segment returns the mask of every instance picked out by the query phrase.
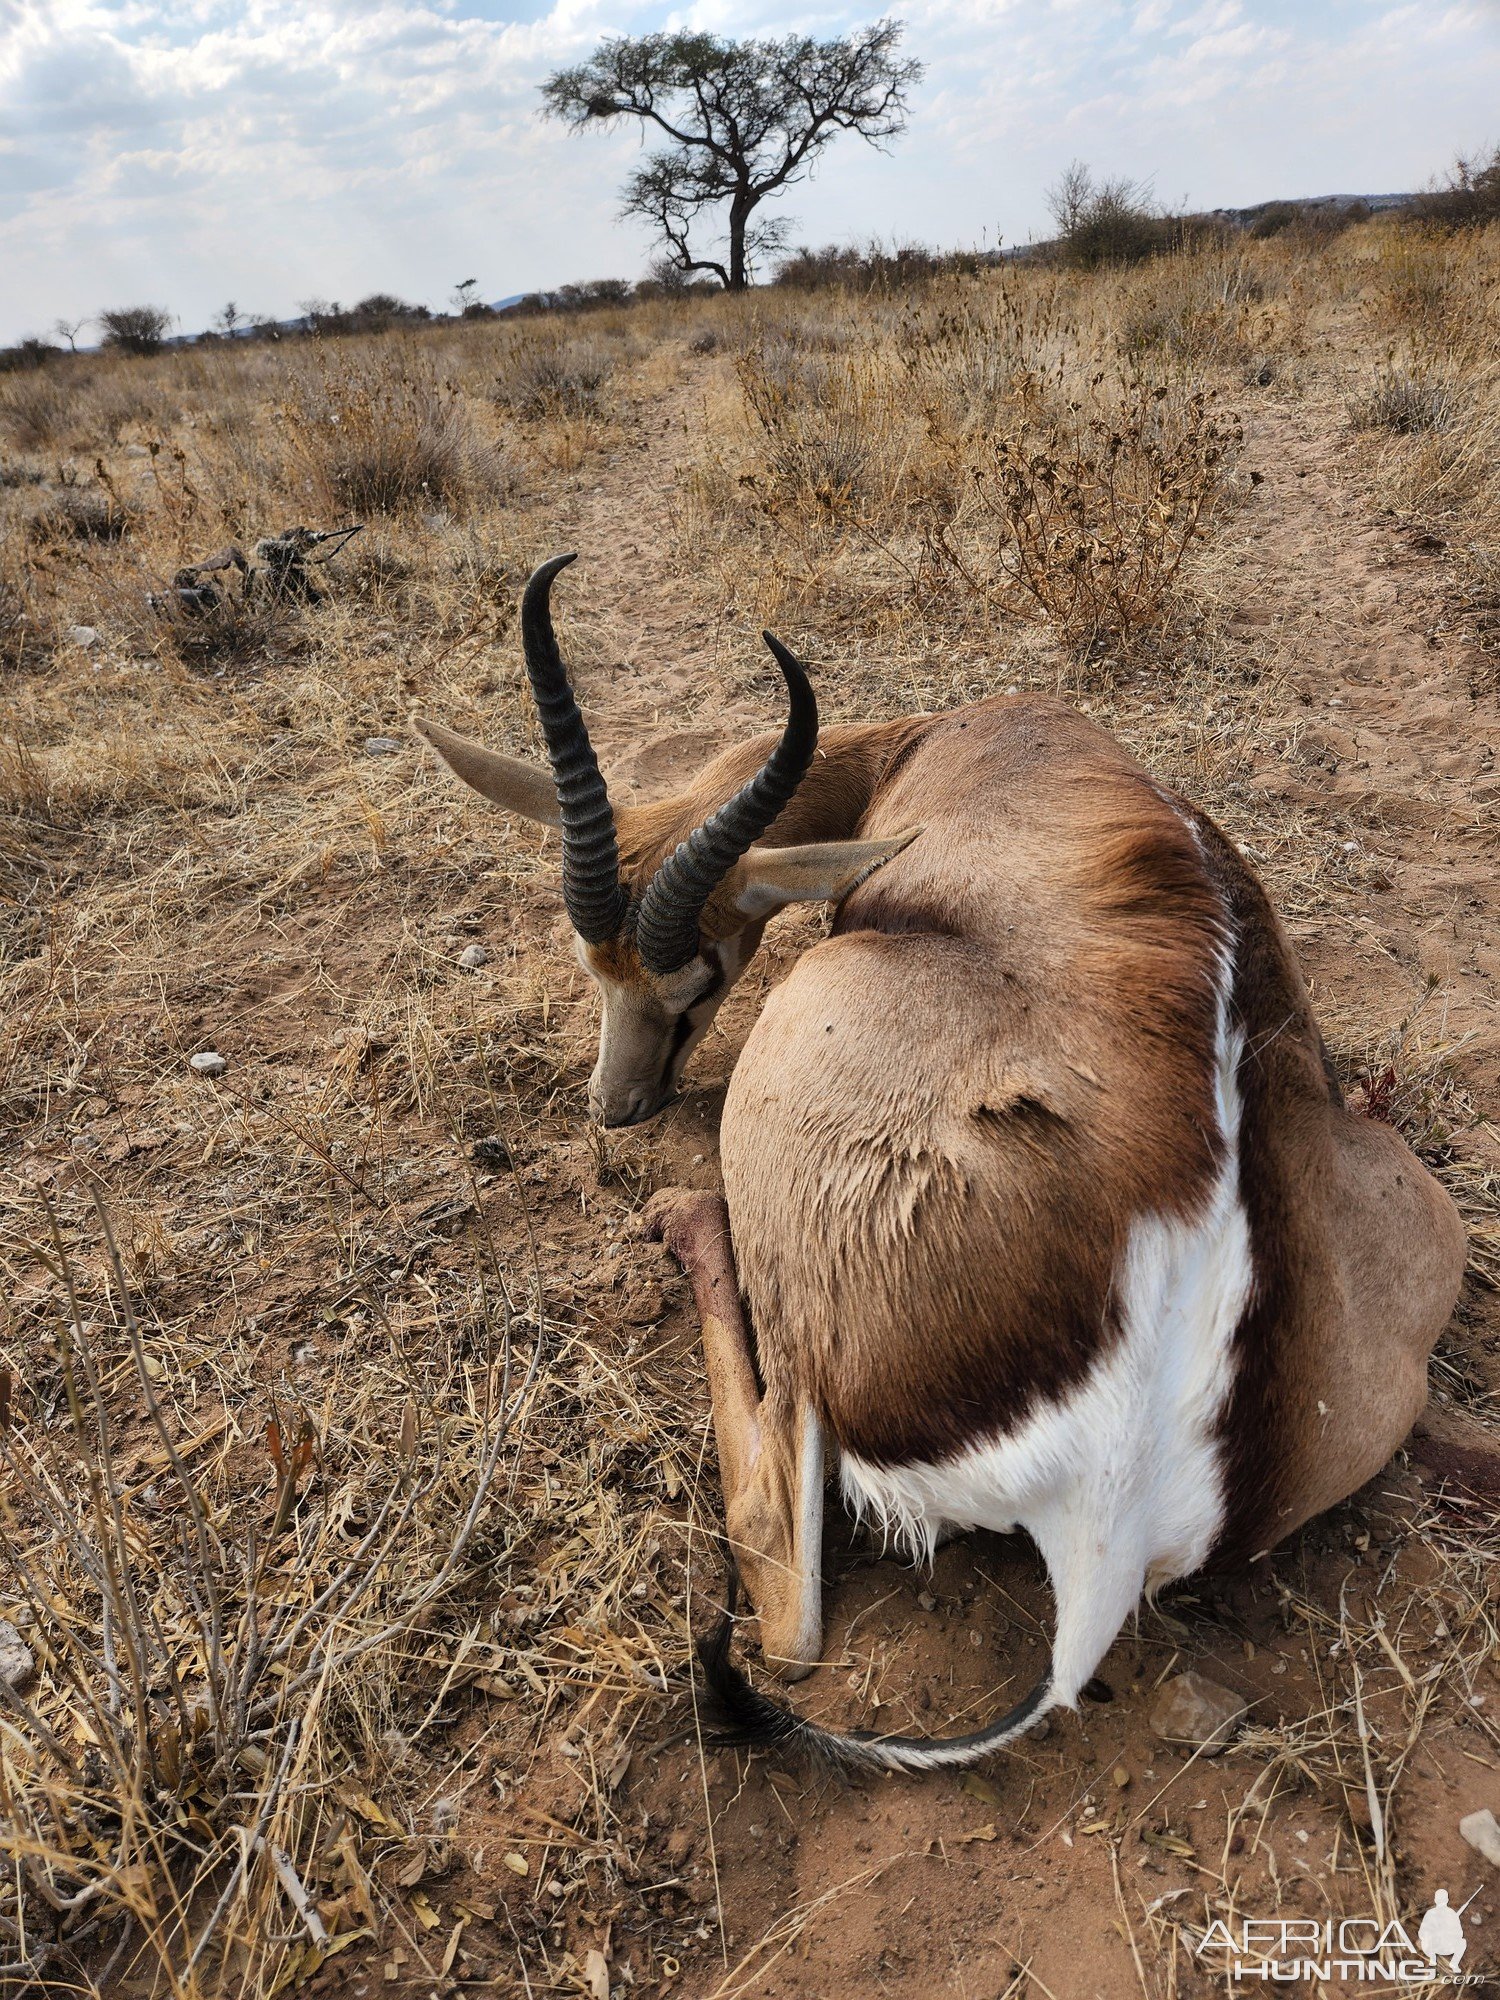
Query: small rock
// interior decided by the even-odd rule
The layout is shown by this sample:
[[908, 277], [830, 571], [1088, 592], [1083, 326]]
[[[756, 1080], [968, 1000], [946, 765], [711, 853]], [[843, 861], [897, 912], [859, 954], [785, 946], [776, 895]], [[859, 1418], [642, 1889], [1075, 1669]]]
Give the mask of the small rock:
[[19, 1691], [29, 1684], [36, 1671], [34, 1655], [14, 1623], [0, 1619], [0, 1677], [11, 1689]]
[[[1481, 1809], [1469, 1814], [1460, 1820], [1458, 1828], [1461, 1838], [1493, 1866], [1500, 1867], [1500, 1823], [1491, 1809]], [[0, 1627], [0, 1631], [12, 1628]]]
[[395, 754], [403, 747], [400, 740], [384, 736], [373, 736], [365, 740], [363, 747], [365, 755], [376, 756]]
[[926, 1612], [934, 1612], [937, 1607], [937, 1600], [931, 1591], [923, 1590], [917, 1594], [917, 1601], [919, 1608]]
[[85, 648], [93, 647], [98, 642], [98, 632], [96, 628], [84, 625], [75, 625], [68, 628], [67, 636], [73, 644]]
[[462, 969], [472, 971], [484, 966], [488, 961], [488, 953], [481, 944], [475, 943], [468, 946], [459, 956], [458, 963]]
[[1249, 1704], [1237, 1694], [1191, 1671], [1176, 1677], [1164, 1686], [1151, 1711], [1151, 1726], [1158, 1737], [1175, 1744], [1190, 1745], [1206, 1755], [1216, 1755], [1225, 1747], [1235, 1722], [1244, 1715]]
[[189, 1066], [195, 1073], [205, 1076], [216, 1076], [225, 1072], [228, 1067], [227, 1059], [216, 1051], [208, 1050], [193, 1054], [189, 1059]]

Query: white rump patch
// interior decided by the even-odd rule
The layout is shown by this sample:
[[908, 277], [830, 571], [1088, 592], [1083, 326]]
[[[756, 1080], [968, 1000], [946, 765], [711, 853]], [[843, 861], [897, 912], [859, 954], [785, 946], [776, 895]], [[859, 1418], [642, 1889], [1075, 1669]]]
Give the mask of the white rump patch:
[[850, 1509], [877, 1522], [916, 1558], [929, 1558], [944, 1527], [1026, 1530], [1044, 1555], [1057, 1605], [1051, 1704], [1073, 1704], [1142, 1595], [1200, 1567], [1215, 1542], [1224, 1514], [1223, 1474], [1214, 1433], [1232, 1387], [1231, 1343], [1252, 1286], [1249, 1226], [1240, 1196], [1238, 1067], [1245, 1039], [1227, 1020], [1232, 968], [1225, 957], [1217, 980], [1216, 1093], [1224, 1162], [1201, 1213], [1191, 1222], [1146, 1215], [1133, 1224], [1114, 1288], [1121, 1334], [1085, 1380], [1059, 1401], [1033, 1411], [1013, 1434], [971, 1447], [947, 1461], [882, 1469], [845, 1455], [840, 1474]]

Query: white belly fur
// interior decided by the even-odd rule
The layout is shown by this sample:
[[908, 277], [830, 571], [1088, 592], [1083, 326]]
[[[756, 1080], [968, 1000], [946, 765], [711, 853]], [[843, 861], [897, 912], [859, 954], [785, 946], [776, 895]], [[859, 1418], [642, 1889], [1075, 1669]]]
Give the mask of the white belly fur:
[[853, 1512], [875, 1520], [916, 1558], [929, 1558], [944, 1526], [1028, 1531], [1047, 1563], [1056, 1605], [1052, 1702], [1072, 1704], [1142, 1596], [1199, 1567], [1210, 1551], [1224, 1516], [1223, 1478], [1213, 1434], [1232, 1387], [1231, 1342], [1253, 1284], [1249, 1229], [1239, 1190], [1239, 1064], [1244, 1037], [1227, 1026], [1228, 966], [1221, 968], [1216, 1083], [1225, 1162], [1202, 1213], [1190, 1222], [1145, 1215], [1133, 1225], [1115, 1284], [1121, 1334], [1089, 1376], [1063, 1399], [1033, 1412], [1015, 1431], [940, 1462], [885, 1468], [845, 1455], [840, 1468], [844, 1495]]

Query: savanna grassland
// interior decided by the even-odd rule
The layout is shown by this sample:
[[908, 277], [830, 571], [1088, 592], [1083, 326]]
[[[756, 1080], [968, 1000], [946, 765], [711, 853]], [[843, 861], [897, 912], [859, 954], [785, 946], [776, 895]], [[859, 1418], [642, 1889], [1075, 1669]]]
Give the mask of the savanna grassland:
[[[894, 291], [790, 290], [356, 338], [205, 345], [144, 359], [87, 355], [0, 377], [0, 884], [4, 929], [0, 1603], [33, 1661], [0, 1689], [0, 1991], [107, 1994], [436, 1993], [1109, 1999], [1228, 1991], [1200, 1944], [1215, 1919], [1416, 1915], [1439, 1883], [1470, 1905], [1471, 1968], [1500, 1965], [1500, 1889], [1456, 1821], [1500, 1799], [1500, 1307], [1500, 836], [1500, 237], [1374, 222], [1321, 242], [1288, 234], [1094, 274], [1017, 264]], [[700, 1748], [687, 1661], [720, 1591], [713, 1444], [685, 1286], [633, 1220], [658, 1185], [712, 1184], [723, 1083], [761, 999], [823, 919], [782, 918], [661, 1120], [608, 1134], [586, 1120], [594, 1012], [560, 918], [554, 841], [459, 792], [406, 733], [409, 704], [508, 750], [540, 754], [514, 632], [518, 586], [538, 559], [579, 549], [555, 596], [562, 640], [614, 789], [664, 793], [717, 747], [778, 723], [780, 686], [757, 634], [768, 623], [810, 660], [826, 720], [941, 708], [1015, 687], [1060, 691], [1216, 816], [1259, 866], [1289, 924], [1352, 1099], [1402, 1129], [1455, 1193], [1471, 1229], [1472, 1270], [1412, 1446], [1380, 1481], [1241, 1576], [1176, 1590], [1113, 1649], [1100, 1701], [972, 1776], [861, 1785]], [[833, 1531], [826, 1663], [797, 1700], [841, 1723], [939, 1732], [976, 1724], [1035, 1666], [1050, 1611], [1034, 1555], [995, 1537], [953, 1543], [920, 1575]], [[1183, 1757], [1151, 1734], [1152, 1690], [1190, 1664], [1243, 1696], [1248, 1722], [1222, 1758]], [[269, 582], [258, 538], [362, 522], [364, 530], [295, 589]], [[235, 544], [205, 592], [172, 577]]]

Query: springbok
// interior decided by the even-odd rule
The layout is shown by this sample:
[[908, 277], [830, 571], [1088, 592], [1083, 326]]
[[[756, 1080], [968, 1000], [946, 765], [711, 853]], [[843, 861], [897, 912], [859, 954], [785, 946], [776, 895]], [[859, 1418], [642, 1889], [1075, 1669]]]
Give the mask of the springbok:
[[805, 670], [768, 634], [791, 700], [784, 734], [723, 753], [677, 797], [613, 812], [553, 637], [548, 593], [565, 556], [538, 569], [524, 593], [522, 639], [554, 777], [416, 717], [416, 729], [459, 776], [505, 810], [561, 827], [563, 899], [604, 1011], [590, 1104], [604, 1124], [629, 1124], [659, 1109], [776, 908], [800, 900], [836, 902], [832, 935], [808, 950], [764, 1006], [731, 1078], [720, 1123], [723, 1193], [658, 1196], [651, 1220], [690, 1271], [702, 1322], [729, 1536], [758, 1615], [763, 1656], [792, 1679], [818, 1660], [825, 1448], [836, 1450], [845, 1499], [920, 1556], [948, 1529], [1027, 1530], [1049, 1571], [1057, 1625], [1048, 1672], [1017, 1706], [976, 1734], [946, 1739], [836, 1735], [752, 1688], [728, 1658], [728, 1621], [702, 1653], [734, 1743], [784, 1739], [855, 1766], [916, 1770], [973, 1763], [1059, 1705], [1073, 1706], [1141, 1596], [1202, 1568], [1242, 1564], [1354, 1490], [1388, 1460], [1425, 1402], [1425, 1361], [1456, 1300], [1466, 1248], [1454, 1203], [1393, 1131], [1344, 1108], [1292, 950], [1252, 870], [1209, 818], [1155, 782], [1105, 731], [1057, 700], [1020, 694], [928, 716], [818, 731]]

